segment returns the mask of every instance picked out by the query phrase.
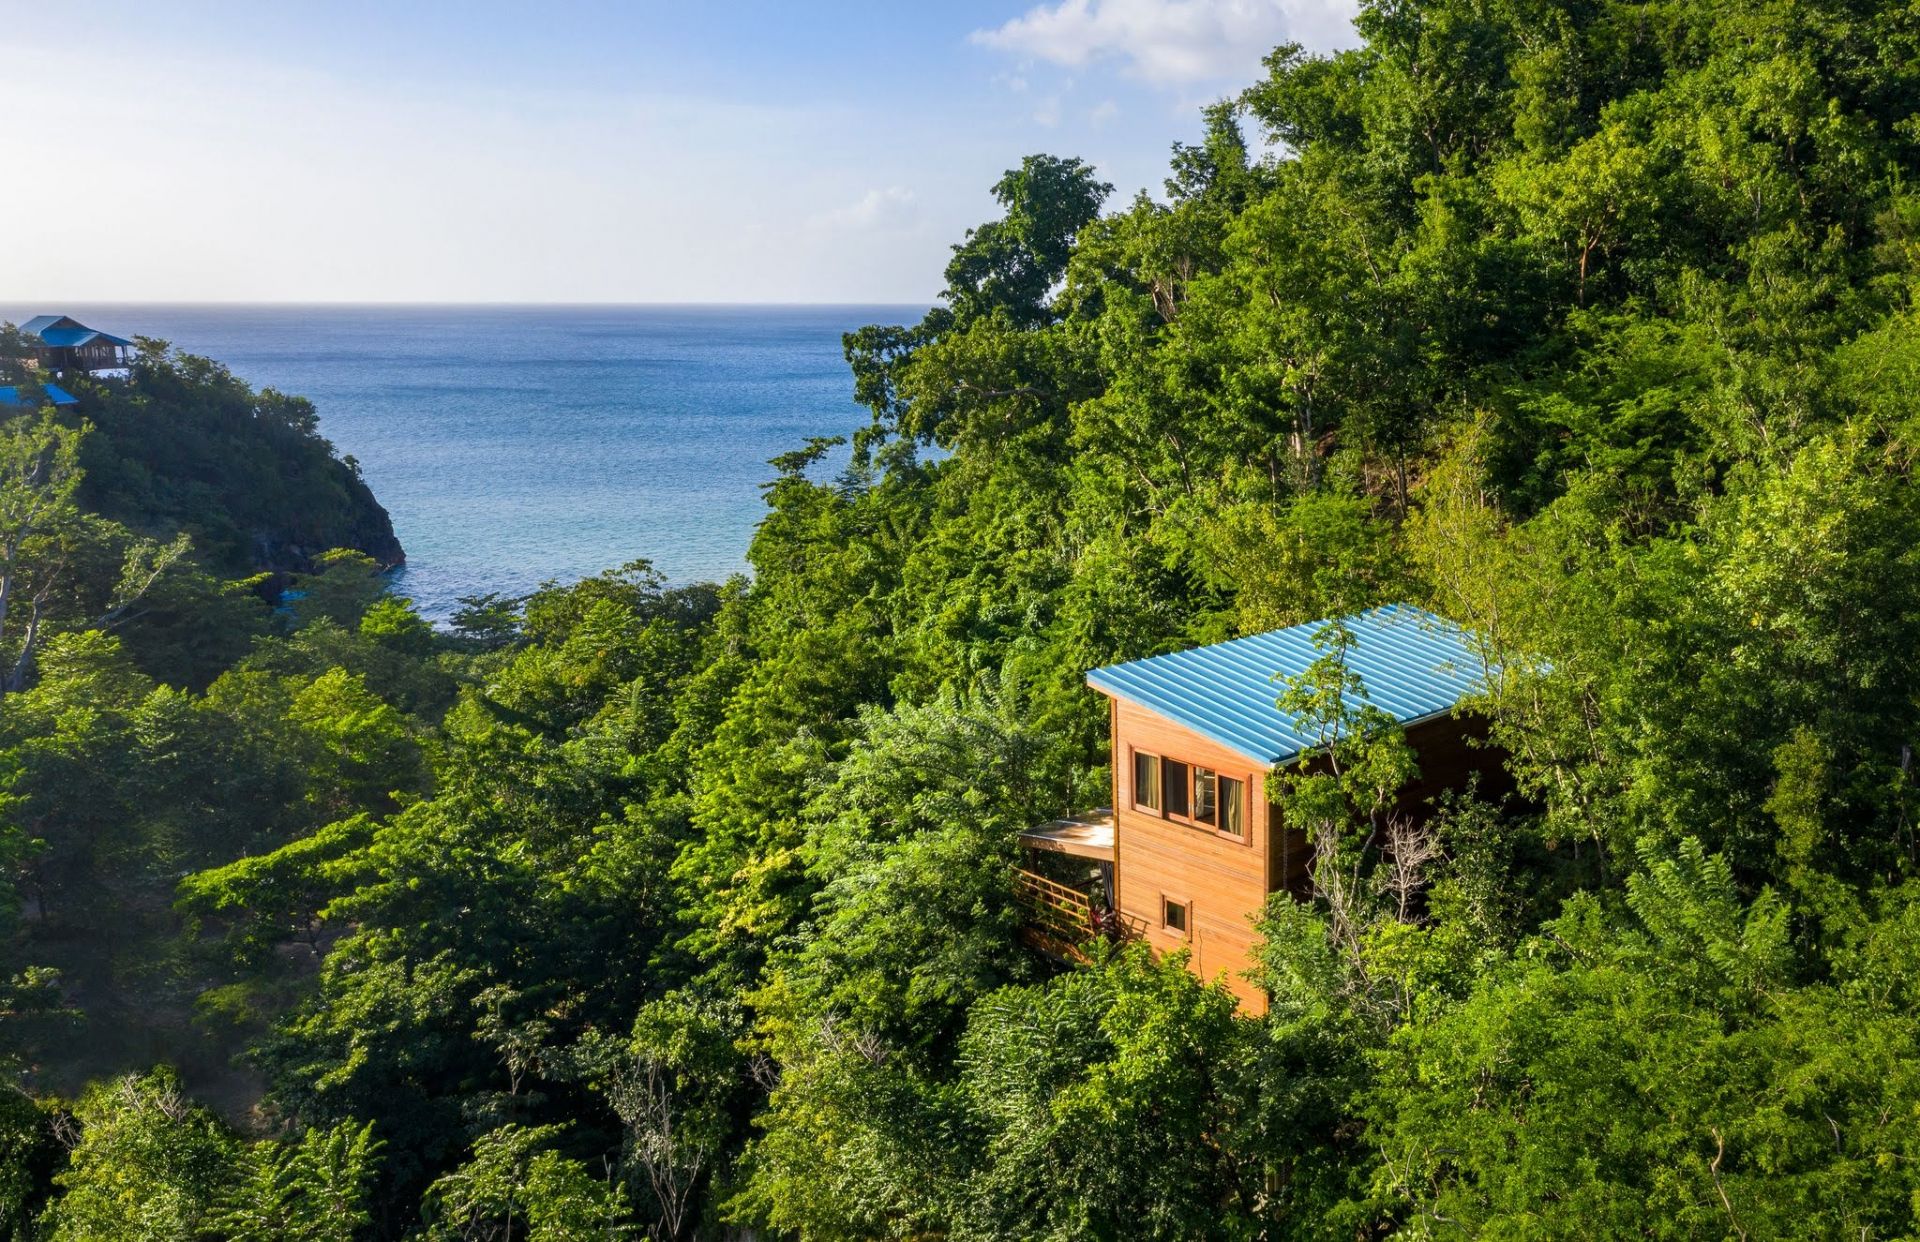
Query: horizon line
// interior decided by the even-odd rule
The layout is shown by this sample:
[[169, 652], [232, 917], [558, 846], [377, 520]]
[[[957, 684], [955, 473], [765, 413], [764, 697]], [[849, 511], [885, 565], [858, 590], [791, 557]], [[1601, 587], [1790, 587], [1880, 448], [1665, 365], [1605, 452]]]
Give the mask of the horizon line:
[[569, 301], [557, 300], [502, 300], [326, 299], [304, 300], [263, 299], [150, 299], [102, 298], [42, 299], [7, 296], [8, 303], [173, 307], [427, 307], [431, 308], [462, 307], [635, 308], [721, 308], [744, 307], [783, 308], [823, 308], [879, 306], [934, 307], [939, 299], [898, 301], [885, 299], [814, 301], [744, 300], [693, 301], [689, 300], [632, 301], [598, 300]]

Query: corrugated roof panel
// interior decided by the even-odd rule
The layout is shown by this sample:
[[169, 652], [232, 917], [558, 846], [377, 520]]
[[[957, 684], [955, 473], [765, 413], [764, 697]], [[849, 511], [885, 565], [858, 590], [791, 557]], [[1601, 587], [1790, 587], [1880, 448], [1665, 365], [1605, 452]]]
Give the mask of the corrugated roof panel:
[[[65, 406], [77, 404], [80, 399], [58, 385], [47, 383], [41, 385], [44, 396], [44, 404], [50, 404], [54, 406]], [[21, 397], [19, 387], [14, 385], [0, 386], [0, 406], [14, 407], [26, 404]]]
[[[1275, 675], [1298, 676], [1322, 653], [1311, 640], [1328, 622], [1318, 621], [1202, 647], [1096, 669], [1088, 674], [1089, 685], [1155, 712], [1241, 754], [1272, 765], [1286, 762], [1317, 745], [1276, 703], [1283, 689]], [[1441, 617], [1407, 605], [1389, 605], [1342, 619], [1355, 636], [1346, 656], [1348, 669], [1362, 680], [1365, 699], [1403, 724], [1448, 711], [1466, 697], [1484, 690], [1484, 669], [1467, 633]]]
[[32, 318], [20, 326], [24, 334], [37, 337], [50, 347], [63, 348], [77, 347], [97, 340], [108, 344], [131, 347], [134, 342], [101, 331], [89, 328], [66, 316], [54, 315], [43, 315]]

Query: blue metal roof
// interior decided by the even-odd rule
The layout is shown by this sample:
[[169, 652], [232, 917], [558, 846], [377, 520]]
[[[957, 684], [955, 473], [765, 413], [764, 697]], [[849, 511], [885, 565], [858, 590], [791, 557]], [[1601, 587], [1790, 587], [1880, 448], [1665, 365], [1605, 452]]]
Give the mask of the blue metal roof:
[[[1277, 673], [1296, 677], [1325, 652], [1313, 645], [1313, 636], [1329, 622], [1318, 621], [1175, 653], [1094, 669], [1086, 678], [1092, 687], [1148, 709], [1257, 762], [1278, 765], [1318, 745], [1275, 702], [1285, 688], [1273, 679]], [[1362, 680], [1365, 699], [1403, 724], [1443, 713], [1485, 688], [1485, 669], [1466, 632], [1430, 612], [1396, 603], [1341, 619], [1355, 637], [1346, 654], [1347, 669]]]
[[[77, 404], [80, 399], [52, 382], [40, 385], [44, 395], [44, 401], [36, 404], [49, 404], [55, 406], [67, 406]], [[14, 407], [29, 404], [22, 399], [18, 385], [0, 386], [0, 406]]]
[[47, 346], [61, 348], [76, 347], [98, 340], [121, 346], [131, 346], [133, 342], [110, 334], [89, 328], [66, 316], [41, 315], [27, 321], [20, 329], [24, 334], [40, 338]]

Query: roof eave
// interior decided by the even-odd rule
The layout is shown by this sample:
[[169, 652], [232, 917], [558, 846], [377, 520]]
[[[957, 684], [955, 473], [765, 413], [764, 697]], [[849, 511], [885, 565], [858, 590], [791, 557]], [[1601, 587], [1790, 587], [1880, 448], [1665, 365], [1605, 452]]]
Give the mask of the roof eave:
[[[1088, 686], [1112, 698], [1121, 700], [1164, 719], [1175, 725], [1262, 766], [1266, 770], [1273, 770], [1292, 765], [1321, 751], [1324, 747], [1309, 747], [1272, 757], [1259, 755], [1221, 737], [1182, 721], [1174, 720], [1159, 709], [1119, 690], [1101, 685], [1090, 672], [1085, 679]], [[1403, 732], [1451, 716], [1460, 709], [1457, 703], [1396, 724]]]
[[1167, 716], [1162, 710], [1114, 688], [1101, 685], [1089, 674], [1085, 682], [1092, 688], [1112, 698], [1124, 701], [1142, 710], [1150, 712], [1184, 730], [1205, 738], [1209, 741], [1266, 769], [1270, 769], [1295, 757], [1288, 754], [1277, 759], [1257, 754], [1239, 745], [1205, 730]]

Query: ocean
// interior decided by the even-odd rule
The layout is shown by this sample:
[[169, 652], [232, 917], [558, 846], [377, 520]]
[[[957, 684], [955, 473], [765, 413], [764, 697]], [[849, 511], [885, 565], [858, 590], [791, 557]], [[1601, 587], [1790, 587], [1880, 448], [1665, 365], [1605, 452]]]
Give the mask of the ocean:
[[316, 403], [323, 434], [354, 459], [390, 516], [408, 559], [393, 585], [432, 619], [447, 617], [459, 596], [492, 591], [521, 594], [547, 580], [571, 581], [646, 556], [674, 582], [720, 579], [746, 568], [745, 550], [764, 509], [760, 486], [774, 475], [766, 460], [815, 435], [847, 435], [866, 422], [841, 351], [841, 333], [867, 323], [917, 322], [923, 306], [495, 306], [95, 305], [0, 307], [0, 316], [18, 322], [39, 313], [62, 313], [121, 336], [160, 336], [182, 350], [215, 358], [251, 384], [306, 396]]

